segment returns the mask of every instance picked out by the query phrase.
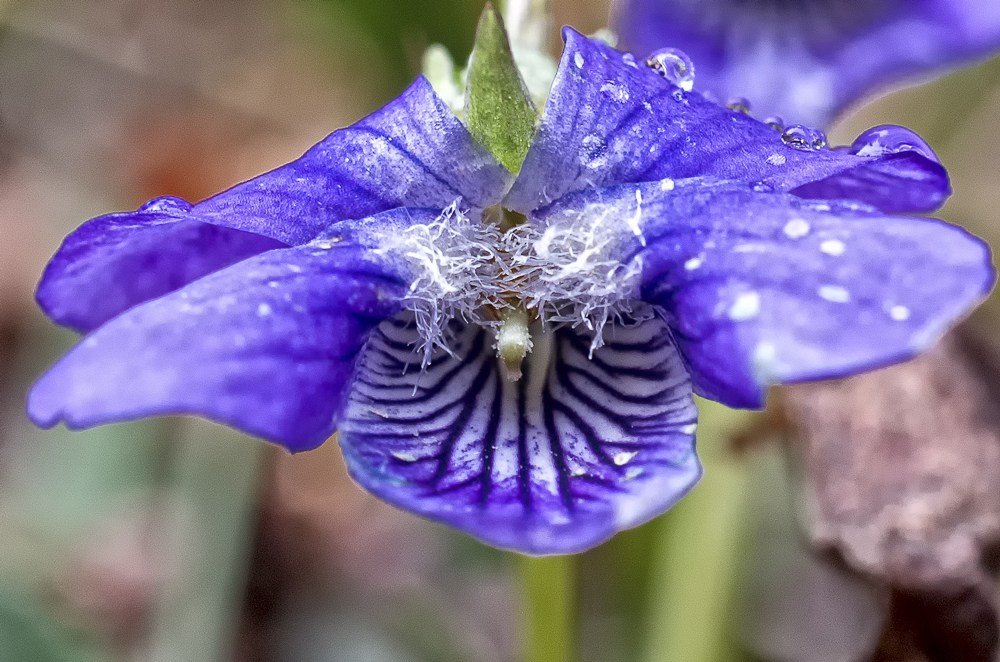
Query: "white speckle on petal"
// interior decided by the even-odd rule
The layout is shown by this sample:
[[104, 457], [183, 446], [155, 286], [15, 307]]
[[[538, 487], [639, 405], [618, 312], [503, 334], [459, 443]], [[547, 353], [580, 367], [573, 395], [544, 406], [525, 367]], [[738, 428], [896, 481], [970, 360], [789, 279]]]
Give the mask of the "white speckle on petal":
[[397, 459], [401, 461], [411, 463], [416, 461], [417, 457], [411, 453], [399, 451], [390, 451], [390, 454]]
[[739, 295], [728, 311], [729, 318], [735, 321], [742, 321], [754, 318], [760, 311], [760, 295], [756, 292], [744, 292]]
[[626, 481], [635, 479], [636, 478], [644, 473], [644, 467], [630, 467], [626, 472], [624, 478]]
[[780, 154], [771, 154], [766, 160], [769, 164], [777, 166], [783, 165], [786, 160], [785, 156]]
[[581, 466], [576, 466], [571, 471], [571, 476], [577, 477], [585, 475], [587, 473], [585, 468]]
[[898, 305], [890, 307], [889, 313], [892, 319], [896, 321], [906, 321], [910, 316], [911, 312], [906, 306]]
[[675, 187], [675, 183], [673, 179], [662, 179], [659, 185], [661, 191], [672, 191]]
[[834, 256], [840, 256], [846, 251], [846, 245], [842, 241], [835, 239], [824, 240], [820, 245], [820, 250], [824, 253]]
[[694, 434], [697, 428], [697, 423], [693, 423], [681, 427], [680, 430], [683, 434]]
[[302, 267], [299, 266], [294, 264], [290, 264], [288, 265], [289, 271], [290, 271], [294, 273], [302, 273], [303, 271]]
[[265, 303], [259, 303], [257, 310], [257, 315], [260, 317], [264, 317], [268, 316], [272, 314], [272, 308], [269, 304]]
[[624, 451], [619, 453], [614, 456], [613, 461], [617, 466], [622, 466], [626, 464], [634, 458], [638, 453], [638, 451]]
[[636, 206], [634, 214], [627, 219], [627, 223], [635, 236], [639, 238], [641, 244], [644, 248], [646, 245], [646, 241], [642, 231], [640, 223], [642, 216], [642, 199], [641, 190], [637, 189], [635, 192]]
[[751, 360], [754, 373], [757, 379], [765, 383], [775, 381], [775, 363], [777, 356], [777, 348], [772, 342], [762, 341], [757, 343], [752, 354]]
[[783, 231], [786, 236], [792, 239], [798, 239], [807, 235], [810, 231], [810, 225], [806, 220], [799, 218], [795, 218], [788, 221], [784, 226]]
[[837, 303], [847, 303], [850, 299], [850, 294], [844, 287], [833, 285], [823, 285], [818, 288], [818, 295], [825, 300]]
[[685, 270], [692, 271], [698, 269], [704, 262], [703, 258], [699, 256], [688, 259], [684, 264]]
[[582, 69], [584, 65], [584, 59], [581, 53], [578, 52], [574, 54], [574, 63], [578, 69]]

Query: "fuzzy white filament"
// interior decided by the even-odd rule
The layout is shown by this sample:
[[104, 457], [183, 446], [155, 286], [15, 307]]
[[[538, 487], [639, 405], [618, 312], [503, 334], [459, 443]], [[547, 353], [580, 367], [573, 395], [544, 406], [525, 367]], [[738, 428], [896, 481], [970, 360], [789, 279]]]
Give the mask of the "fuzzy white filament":
[[[603, 344], [603, 330], [608, 321], [635, 314], [631, 306], [641, 271], [640, 260], [620, 263], [625, 243], [642, 237], [624, 205], [595, 203], [578, 210], [566, 210], [552, 215], [545, 224], [533, 220], [503, 232], [495, 225], [471, 220], [455, 203], [444, 210], [432, 223], [412, 225], [400, 233], [387, 239], [383, 249], [399, 254], [409, 262], [415, 275], [407, 296], [407, 305], [414, 313], [420, 341], [416, 351], [422, 355], [422, 366], [426, 368], [436, 347], [449, 352], [448, 323], [453, 319], [492, 327], [501, 327], [511, 311], [518, 308], [547, 325], [564, 324], [583, 326], [593, 333], [591, 353]], [[503, 328], [498, 328], [498, 352], [507, 349]], [[531, 347], [529, 339], [522, 341], [526, 352]], [[517, 375], [511, 362], [512, 376]]]

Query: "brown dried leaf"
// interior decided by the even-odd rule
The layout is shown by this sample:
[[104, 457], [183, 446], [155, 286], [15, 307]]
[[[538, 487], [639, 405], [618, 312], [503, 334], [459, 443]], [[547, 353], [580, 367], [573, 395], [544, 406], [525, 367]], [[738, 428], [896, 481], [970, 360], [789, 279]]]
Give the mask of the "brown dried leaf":
[[931, 659], [993, 659], [998, 633], [995, 583], [986, 557], [1000, 537], [1000, 416], [981, 367], [973, 361], [955, 333], [914, 361], [844, 380], [791, 387], [783, 390], [783, 401], [805, 458], [805, 486], [810, 498], [810, 534], [818, 549], [838, 551], [850, 566], [895, 588], [894, 608], [916, 609], [908, 624], [929, 619], [922, 647]]

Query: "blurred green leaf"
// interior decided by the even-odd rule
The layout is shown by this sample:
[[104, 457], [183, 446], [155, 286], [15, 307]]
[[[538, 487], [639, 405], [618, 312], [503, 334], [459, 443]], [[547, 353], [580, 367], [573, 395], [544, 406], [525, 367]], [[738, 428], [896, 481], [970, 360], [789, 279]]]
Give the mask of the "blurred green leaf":
[[469, 130], [477, 140], [490, 150], [507, 169], [514, 173], [519, 170], [530, 145], [538, 115], [530, 100], [527, 89], [516, 67], [503, 21], [499, 13], [492, 4], [487, 4], [481, 16], [469, 68], [469, 77], [466, 95], [466, 106]]
[[19, 592], [0, 591], [0, 660], [15, 662], [96, 662], [108, 659], [85, 641], [74, 637], [74, 633], [59, 620], [36, 604], [29, 601]]

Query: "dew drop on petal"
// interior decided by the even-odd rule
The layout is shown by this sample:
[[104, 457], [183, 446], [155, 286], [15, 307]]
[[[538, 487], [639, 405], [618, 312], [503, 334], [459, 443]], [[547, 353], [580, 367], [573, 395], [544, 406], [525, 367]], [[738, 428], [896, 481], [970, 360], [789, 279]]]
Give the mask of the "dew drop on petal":
[[896, 321], [904, 321], [910, 318], [910, 310], [906, 306], [898, 305], [890, 307], [889, 313], [892, 319]]
[[581, 53], [578, 52], [574, 54], [574, 61], [575, 65], [578, 69], [582, 69], [584, 65], [584, 59]]
[[663, 48], [652, 53], [646, 61], [646, 65], [664, 77], [669, 82], [687, 92], [693, 89], [695, 75], [693, 62], [682, 50], [674, 48]]
[[416, 456], [411, 453], [399, 451], [390, 451], [390, 454], [397, 459], [404, 462], [411, 463], [417, 460]]
[[810, 231], [810, 226], [808, 222], [801, 218], [793, 218], [786, 223], [783, 229], [784, 234], [791, 239], [798, 239], [807, 235]]
[[790, 147], [805, 151], [814, 151], [823, 149], [827, 147], [827, 142], [826, 135], [821, 130], [815, 129], [799, 124], [793, 124], [784, 129], [781, 135], [782, 141]]
[[726, 105], [727, 109], [747, 115], [751, 114], [751, 104], [747, 99], [740, 97], [730, 100]]
[[930, 146], [916, 133], [905, 127], [894, 125], [882, 125], [871, 128], [860, 135], [851, 145], [849, 153], [864, 157], [875, 157], [908, 151], [913, 151], [935, 162], [939, 162], [938, 157]]
[[784, 121], [781, 117], [777, 116], [771, 116], [763, 120], [765, 125], [779, 132], [783, 132], [785, 129]]
[[191, 204], [182, 199], [170, 196], [166, 196], [152, 199], [137, 210], [140, 212], [188, 212], [193, 208]]
[[693, 423], [684, 426], [679, 429], [684, 434], [694, 434], [697, 428], [697, 423]]
[[850, 294], [844, 287], [833, 285], [823, 285], [818, 288], [818, 293], [820, 297], [828, 301], [836, 303], [846, 303], [850, 301]]
[[699, 257], [694, 257], [687, 260], [684, 264], [684, 268], [688, 271], [692, 271], [697, 269], [701, 267], [703, 263], [703, 258]]
[[820, 245], [820, 251], [832, 256], [840, 256], [846, 251], [846, 245], [842, 241], [835, 239], [824, 240]]
[[736, 299], [729, 309], [728, 314], [729, 318], [735, 321], [744, 321], [754, 318], [760, 311], [760, 295], [756, 292], [745, 292], [738, 295]]

